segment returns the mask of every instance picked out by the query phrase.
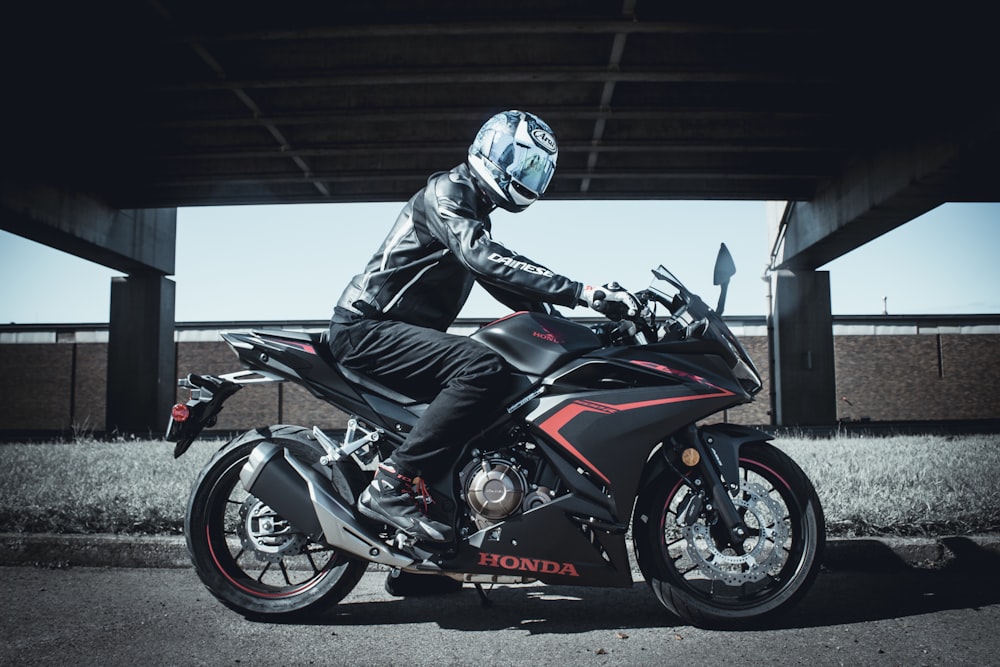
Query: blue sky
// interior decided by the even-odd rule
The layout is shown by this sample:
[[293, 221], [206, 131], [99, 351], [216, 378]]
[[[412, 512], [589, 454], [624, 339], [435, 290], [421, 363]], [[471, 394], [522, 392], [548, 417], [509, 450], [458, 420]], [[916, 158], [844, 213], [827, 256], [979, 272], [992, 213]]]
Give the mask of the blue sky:
[[[176, 321], [326, 319], [347, 280], [361, 269], [396, 217], [401, 203], [186, 208], [178, 212]], [[494, 238], [555, 271], [584, 282], [599, 283], [616, 280], [634, 291], [649, 285], [649, 270], [662, 262], [712, 304], [717, 292], [711, 285], [711, 269], [720, 241], [729, 245], [738, 267], [727, 301], [728, 315], [763, 315], [766, 310], [766, 284], [762, 279], [769, 252], [764, 202], [667, 201], [564, 202], [543, 200], [521, 214], [494, 213]], [[1000, 314], [1000, 264], [995, 257], [1000, 241], [1000, 204], [946, 204], [821, 268], [830, 271], [832, 307], [835, 314], [866, 315], [882, 313], [884, 298], [889, 314]], [[119, 273], [0, 231], [0, 323], [100, 323], [108, 320], [111, 277]], [[493, 318], [507, 311], [477, 290], [462, 315]]]

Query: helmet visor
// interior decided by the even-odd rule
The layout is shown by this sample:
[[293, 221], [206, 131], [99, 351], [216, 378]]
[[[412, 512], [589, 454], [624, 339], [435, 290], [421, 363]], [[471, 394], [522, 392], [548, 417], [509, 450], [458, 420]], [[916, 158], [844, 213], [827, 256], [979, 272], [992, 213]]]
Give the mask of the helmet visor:
[[514, 137], [497, 133], [494, 137], [487, 159], [495, 165], [501, 173], [539, 196], [545, 192], [554, 174], [556, 165], [552, 155], [538, 146], [527, 146], [515, 141]]
[[544, 193], [554, 174], [555, 166], [549, 155], [539, 148], [517, 146], [515, 151], [516, 157], [514, 164], [507, 171], [516, 182], [540, 196]]

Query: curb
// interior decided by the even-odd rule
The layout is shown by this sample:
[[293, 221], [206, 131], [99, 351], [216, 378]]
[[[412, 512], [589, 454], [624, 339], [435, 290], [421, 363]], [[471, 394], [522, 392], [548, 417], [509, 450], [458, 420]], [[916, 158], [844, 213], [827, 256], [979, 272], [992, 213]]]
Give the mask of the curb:
[[[191, 563], [183, 536], [122, 536], [118, 535], [0, 534], [0, 566], [29, 566], [55, 568], [74, 567], [189, 568]], [[903, 567], [928, 569], [944, 567], [955, 561], [989, 562], [995, 566], [1000, 559], [1000, 534], [930, 538], [897, 538], [893, 537], [828, 539], [823, 564], [831, 570], [883, 570]]]
[[149, 568], [183, 568], [192, 566], [184, 536], [141, 536], [96, 534], [88, 535], [27, 533], [13, 534], [0, 534], [0, 565], [29, 565], [39, 567], [59, 568], [75, 566]]

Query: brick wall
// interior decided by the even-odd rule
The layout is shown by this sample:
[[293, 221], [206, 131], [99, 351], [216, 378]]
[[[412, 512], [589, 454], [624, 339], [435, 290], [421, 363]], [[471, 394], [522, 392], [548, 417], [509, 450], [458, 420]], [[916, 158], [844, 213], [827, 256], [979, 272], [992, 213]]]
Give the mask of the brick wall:
[[834, 338], [835, 372], [837, 377], [838, 417], [843, 420], [854, 420], [866, 418], [877, 421], [896, 419], [907, 420], [942, 419], [946, 417], [930, 414], [937, 409], [931, 401], [940, 394], [940, 381], [937, 370], [937, 336], [899, 335], [878, 336], [843, 336]]
[[957, 334], [941, 335], [941, 363], [943, 387], [942, 394], [948, 401], [935, 401], [943, 410], [944, 418], [977, 418], [981, 415], [1000, 416], [1000, 335], [979, 335], [973, 336]]
[[834, 340], [839, 418], [846, 420], [868, 418], [874, 421], [989, 419], [1000, 417], [1000, 335], [931, 334], [916, 335], [835, 336]]
[[72, 420], [75, 428], [84, 433], [105, 430], [105, 418], [108, 350], [106, 343], [95, 343], [91, 344], [75, 344], [76, 364], [74, 391], [74, 407]]
[[[910, 421], [1000, 418], [1000, 334], [947, 334], [863, 335], [836, 335], [834, 343], [839, 418], [843, 420]], [[5, 408], [0, 412], [0, 431], [104, 431], [107, 360], [107, 343], [56, 342], [0, 344], [0, 393]], [[290, 423], [336, 430], [345, 427], [347, 415], [289, 382], [248, 385], [227, 402], [214, 429], [235, 432], [275, 423]], [[237, 358], [222, 340], [209, 342], [182, 342], [177, 344], [177, 378], [192, 372], [217, 375], [239, 370]], [[765, 379], [765, 386], [753, 403], [730, 410], [724, 415], [727, 421], [746, 424], [770, 424], [768, 374], [768, 346], [766, 336], [746, 336], [742, 339]], [[177, 390], [177, 401], [187, 400], [187, 390]]]
[[0, 394], [3, 398], [3, 409], [0, 413], [0, 429], [23, 430], [69, 430], [72, 426], [73, 416], [71, 412], [74, 345], [58, 344], [20, 344], [16, 345], [0, 345]]

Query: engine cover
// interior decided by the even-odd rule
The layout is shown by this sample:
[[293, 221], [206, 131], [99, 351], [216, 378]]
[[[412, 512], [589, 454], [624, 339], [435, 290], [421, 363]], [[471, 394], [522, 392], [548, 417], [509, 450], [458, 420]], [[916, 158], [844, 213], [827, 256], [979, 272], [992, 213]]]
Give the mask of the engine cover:
[[491, 525], [520, 510], [528, 491], [528, 485], [522, 470], [510, 461], [497, 457], [482, 459], [473, 463], [464, 471], [466, 480], [465, 491], [466, 499], [473, 518], [481, 528]]

